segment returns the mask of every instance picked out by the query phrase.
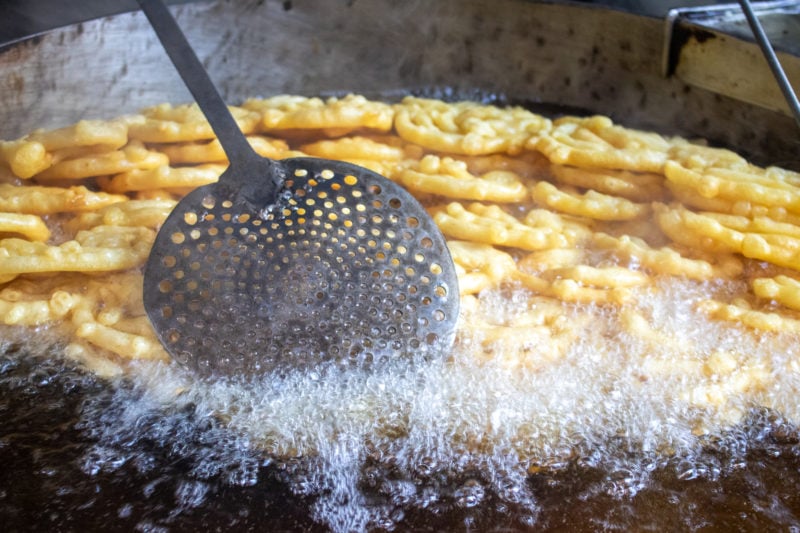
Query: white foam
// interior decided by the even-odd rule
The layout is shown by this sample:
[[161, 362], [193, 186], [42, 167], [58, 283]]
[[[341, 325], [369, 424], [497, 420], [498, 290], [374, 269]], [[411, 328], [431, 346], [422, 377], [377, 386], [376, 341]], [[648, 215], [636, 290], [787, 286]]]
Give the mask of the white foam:
[[[694, 303], [712, 293], [725, 294], [734, 288], [722, 284], [706, 285], [672, 279], [640, 295], [636, 309], [663, 335], [679, 339], [685, 353], [672, 346], [654, 346], [624, 331], [617, 311], [591, 307], [592, 321], [580, 323], [577, 339], [563, 357], [538, 368], [515, 368], [479, 360], [473, 352], [478, 343], [465, 340], [449, 360], [415, 360], [368, 372], [331, 367], [314, 372], [298, 372], [249, 384], [233, 381], [197, 382], [176, 366], [143, 362], [134, 366], [133, 387], [119, 387], [110, 415], [106, 405], [87, 411], [87, 423], [100, 441], [84, 469], [111, 468], [118, 462], [120, 433], [135, 439], [137, 423], [149, 438], [181, 443], [181, 431], [191, 431], [179, 418], [190, 411], [192, 420], [214, 419], [223, 423], [226, 432], [209, 433], [222, 441], [204, 443], [212, 453], [188, 449], [181, 452], [193, 456], [194, 475], [199, 481], [227, 471], [232, 484], [254, 484], [258, 473], [258, 454], [301, 466], [286, 478], [295, 493], [317, 496], [312, 512], [334, 531], [354, 531], [395, 524], [408, 507], [426, 508], [442, 504], [465, 508], [480, 505], [490, 492], [534, 523], [538, 505], [526, 480], [535, 468], [555, 468], [574, 459], [609, 470], [603, 489], [617, 497], [632, 496], [648, 484], [650, 472], [669, 457], [682, 454], [689, 458], [698, 445], [697, 425], [719, 434], [737, 421], [712, 409], [701, 409], [679, 393], [714, 381], [706, 375], [665, 374], [658, 379], [646, 379], [643, 363], [650, 357], [670, 358], [676, 365], [701, 361], [716, 349], [730, 349], [768, 365], [774, 382], [768, 389], [732, 397], [726, 407], [743, 412], [757, 402], [786, 413], [797, 421], [796, 393], [800, 388], [797, 373], [783, 371], [797, 361], [797, 350], [790, 341], [776, 337], [767, 342], [740, 329], [706, 320], [694, 310]], [[515, 295], [486, 294], [483, 302], [497, 306], [495, 314], [502, 319], [514, 316]], [[178, 503], [189, 508], [207, 498], [202, 481], [179, 488]], [[688, 461], [679, 476], [714, 476], [715, 466]], [[567, 317], [585, 313], [587, 309], [564, 307]], [[443, 475], [453, 483], [427, 482]], [[154, 415], [166, 417], [160, 430]], [[198, 446], [187, 437], [187, 446]]]

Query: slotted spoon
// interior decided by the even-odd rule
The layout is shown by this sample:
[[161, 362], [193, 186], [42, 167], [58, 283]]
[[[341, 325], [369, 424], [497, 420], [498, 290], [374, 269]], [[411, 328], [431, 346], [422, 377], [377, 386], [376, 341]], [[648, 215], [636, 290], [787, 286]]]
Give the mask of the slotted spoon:
[[455, 270], [444, 239], [424, 208], [402, 187], [373, 172], [355, 165], [313, 158], [297, 158], [275, 161], [261, 157], [251, 148], [177, 24], [161, 0], [138, 0], [160, 41], [218, 137], [230, 162], [218, 182], [198, 188], [179, 202], [158, 233], [144, 272], [144, 306], [159, 338], [174, 359], [204, 377], [232, 375], [245, 376], [314, 366], [328, 360], [350, 365], [371, 365], [399, 356], [426, 350], [444, 354], [453, 343], [459, 299]]

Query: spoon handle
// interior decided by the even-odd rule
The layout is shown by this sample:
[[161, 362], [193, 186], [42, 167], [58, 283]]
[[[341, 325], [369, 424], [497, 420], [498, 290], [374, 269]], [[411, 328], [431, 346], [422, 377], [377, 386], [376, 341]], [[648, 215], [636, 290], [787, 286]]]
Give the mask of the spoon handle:
[[220, 142], [231, 164], [239, 164], [244, 161], [259, 157], [249, 144], [213, 83], [172, 15], [162, 0], [138, 0], [138, 2], [183, 81], [192, 94]]

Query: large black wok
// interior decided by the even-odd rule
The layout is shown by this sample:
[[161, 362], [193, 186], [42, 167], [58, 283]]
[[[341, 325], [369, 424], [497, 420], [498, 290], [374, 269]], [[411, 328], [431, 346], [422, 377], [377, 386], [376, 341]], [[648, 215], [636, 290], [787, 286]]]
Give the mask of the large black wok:
[[[625, 125], [650, 128], [665, 134], [703, 137], [767, 163], [797, 164], [800, 133], [790, 117], [769, 93], [754, 104], [732, 85], [719, 90], [702, 83], [696, 74], [696, 47], [710, 42], [752, 51], [752, 62], [759, 57], [755, 46], [742, 37], [725, 36], [678, 21], [675, 36], [666, 21], [584, 4], [496, 0], [249, 0], [177, 5], [176, 16], [226, 98], [233, 104], [247, 97], [289, 93], [331, 95], [352, 92], [390, 99], [413, 93], [451, 99], [476, 99], [499, 103], [521, 103], [543, 113], [602, 113]], [[112, 439], [97, 433], [102, 424], [114, 425], [125, 398], [137, 398], [137, 390], [115, 387], [45, 355], [29, 358], [37, 341], [0, 339], [0, 521], [5, 531], [42, 530], [66, 531], [325, 530], [331, 525], [310, 518], [316, 495], [298, 490], [297, 476], [309, 475], [300, 461], [265, 458], [216, 419], [200, 418], [190, 409], [163, 418], [147, 412]], [[746, 435], [739, 465], [712, 441], [697, 451], [700, 470], [666, 462], [654, 465], [653, 483], [628, 500], [594, 489], [631, 473], [607, 471], [583, 457], [554, 470], [531, 471], [528, 483], [537, 500], [534, 506], [483, 493], [475, 505], [460, 505], [458, 490], [447, 491], [447, 482], [463, 489], [483, 473], [463, 467], [459, 479], [421, 477], [409, 483], [437, 485], [446, 498], [428, 505], [404, 506], [403, 493], [373, 486], [375, 498], [398, 498], [386, 527], [421, 530], [505, 529], [594, 530], [609, 528], [671, 530], [707, 528], [714, 530], [799, 527], [800, 521], [800, 459], [797, 430], [773, 413], [755, 412], [738, 431]], [[0, 48], [0, 139], [13, 139], [35, 128], [62, 126], [84, 118], [108, 118], [166, 101], [181, 102], [191, 100], [142, 14], [127, 13], [63, 28]], [[230, 465], [223, 454], [236, 454], [236, 471], [207, 470], [199, 477], [195, 465]], [[374, 459], [383, 479], [400, 484], [384, 460]], [[764, 69], [747, 73], [763, 81], [770, 75]]]

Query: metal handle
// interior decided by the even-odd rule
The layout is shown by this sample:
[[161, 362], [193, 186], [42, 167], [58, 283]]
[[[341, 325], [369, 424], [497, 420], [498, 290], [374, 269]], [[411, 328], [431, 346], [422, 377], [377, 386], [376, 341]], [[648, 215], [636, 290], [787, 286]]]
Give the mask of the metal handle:
[[[662, 72], [665, 77], [674, 76], [687, 84], [787, 115], [799, 123], [797, 99], [791, 85], [795, 80], [791, 77], [800, 66], [797, 26], [792, 24], [795, 16], [800, 15], [800, 3], [796, 0], [770, 0], [744, 3], [740, 0], [736, 2], [670, 9], [665, 21], [665, 38], [662, 60]], [[779, 62], [764, 28], [769, 26], [774, 39], [786, 53]], [[759, 56], [766, 56], [767, 63]]]
[[194, 97], [221, 144], [231, 164], [253, 159], [255, 157], [261, 159], [251, 147], [201, 63], [171, 13], [161, 0], [138, 0], [138, 2], [183, 81]]
[[798, 126], [800, 126], [800, 103], [783, 69], [763, 28], [753, 10], [749, 0], [739, 0], [739, 3], [751, 29], [787, 102], [793, 114]]

